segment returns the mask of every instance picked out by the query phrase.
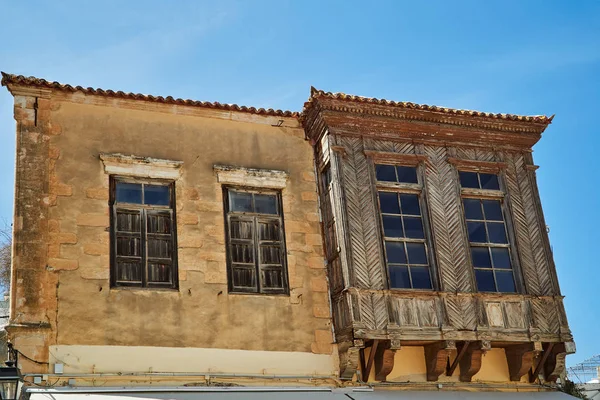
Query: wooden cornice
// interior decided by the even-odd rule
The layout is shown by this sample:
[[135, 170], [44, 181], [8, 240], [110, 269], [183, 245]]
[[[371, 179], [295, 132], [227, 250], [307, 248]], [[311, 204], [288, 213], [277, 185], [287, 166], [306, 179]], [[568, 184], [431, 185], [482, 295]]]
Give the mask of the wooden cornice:
[[377, 151], [369, 150], [365, 150], [364, 154], [375, 162], [390, 163], [399, 165], [410, 166], [414, 166], [418, 165], [421, 161], [427, 161], [427, 156], [419, 154], [405, 154], [386, 152]]

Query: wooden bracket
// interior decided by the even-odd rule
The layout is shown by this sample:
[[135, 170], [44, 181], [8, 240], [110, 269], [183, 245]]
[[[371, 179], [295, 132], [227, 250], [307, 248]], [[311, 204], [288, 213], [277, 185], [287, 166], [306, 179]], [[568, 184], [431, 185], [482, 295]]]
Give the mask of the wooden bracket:
[[385, 382], [389, 373], [393, 370], [394, 364], [394, 360], [396, 349], [391, 348], [391, 342], [387, 342], [383, 344], [380, 343], [375, 355], [375, 379], [381, 382]]
[[542, 349], [541, 342], [532, 342], [517, 345], [513, 345], [505, 348], [510, 377], [510, 381], [520, 381], [521, 377], [529, 372], [533, 365], [534, 361], [538, 356]]
[[460, 374], [458, 379], [462, 382], [470, 382], [473, 376], [478, 373], [481, 367], [481, 363], [482, 355], [491, 348], [489, 341], [476, 341], [472, 342], [462, 344], [467, 347], [464, 351], [461, 347], [460, 353], [461, 352], [465, 353], [459, 361]]
[[426, 367], [427, 371], [427, 381], [437, 381], [439, 377], [446, 369], [448, 357], [450, 356], [451, 352], [456, 350], [456, 345], [454, 341], [442, 341], [424, 346]]
[[346, 379], [351, 379], [357, 371], [359, 366], [360, 358], [361, 345], [364, 346], [364, 344], [350, 341], [348, 342], [343, 342], [338, 345], [339, 350], [340, 368], [340, 377]]
[[548, 382], [556, 382], [557, 378], [561, 377], [565, 372], [565, 358], [568, 353], [565, 347], [565, 343], [556, 343], [552, 348], [548, 356], [548, 360], [544, 366], [544, 370], [545, 380]]
[[361, 357], [362, 361], [361, 362], [363, 374], [363, 379], [366, 383], [368, 381], [372, 367], [378, 348], [380, 340], [374, 339], [370, 348], [368, 361], [364, 365], [364, 348], [361, 352]]

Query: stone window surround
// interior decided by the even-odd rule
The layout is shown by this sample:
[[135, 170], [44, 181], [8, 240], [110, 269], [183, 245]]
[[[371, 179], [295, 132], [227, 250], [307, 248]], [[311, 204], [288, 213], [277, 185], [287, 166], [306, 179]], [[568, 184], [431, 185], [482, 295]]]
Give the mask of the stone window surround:
[[105, 173], [111, 175], [118, 175], [143, 178], [177, 180], [181, 175], [181, 170], [183, 165], [183, 161], [179, 161], [137, 156], [133, 155], [126, 155], [118, 153], [100, 153], [99, 157], [103, 164]]
[[229, 185], [234, 185], [259, 188], [278, 189], [282, 190], [286, 187], [290, 174], [284, 171], [263, 169], [257, 169], [223, 165], [214, 165], [213, 168], [217, 177], [217, 181], [222, 184]]

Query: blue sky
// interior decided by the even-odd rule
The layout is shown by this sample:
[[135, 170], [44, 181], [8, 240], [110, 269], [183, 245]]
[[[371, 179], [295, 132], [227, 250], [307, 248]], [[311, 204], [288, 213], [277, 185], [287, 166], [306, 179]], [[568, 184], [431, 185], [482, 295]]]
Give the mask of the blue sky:
[[[312, 85], [320, 89], [391, 99], [495, 112], [557, 115], [534, 151], [542, 199], [570, 324], [578, 346], [577, 354], [567, 358], [570, 365], [599, 353], [600, 309], [598, 305], [600, 277], [593, 249], [600, 244], [600, 235], [594, 226], [600, 225], [598, 176], [600, 135], [596, 120], [600, 107], [600, 2], [596, 1], [387, 1], [178, 1], [30, 1], [20, 2], [0, 1], [0, 38], [0, 69], [7, 72], [42, 77], [76, 85], [274, 108], [300, 110]], [[4, 88], [0, 92], [0, 182], [4, 190], [0, 192], [0, 220], [12, 220], [14, 160], [14, 126], [11, 97]]]

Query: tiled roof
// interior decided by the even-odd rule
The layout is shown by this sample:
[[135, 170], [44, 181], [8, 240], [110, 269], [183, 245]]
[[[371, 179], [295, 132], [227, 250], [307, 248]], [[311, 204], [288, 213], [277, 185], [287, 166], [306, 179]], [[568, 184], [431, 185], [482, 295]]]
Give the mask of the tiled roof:
[[19, 75], [9, 74], [2, 71], [2, 78], [1, 83], [3, 87], [9, 84], [15, 84], [73, 92], [80, 91], [87, 94], [126, 99], [148, 101], [169, 104], [200, 107], [231, 111], [235, 111], [244, 112], [261, 115], [298, 118], [299, 113], [297, 112], [240, 106], [236, 104], [224, 104], [216, 102], [209, 102], [193, 100], [187, 100], [178, 98], [147, 95], [136, 93], [127, 93], [120, 91], [97, 89], [89, 87], [75, 86], [60, 83], [55, 81], [51, 82], [44, 79]]
[[363, 103], [395, 107], [403, 109], [410, 109], [436, 112], [455, 115], [480, 117], [494, 119], [546, 124], [550, 124], [554, 116], [525, 116], [510, 114], [496, 114], [477, 111], [456, 109], [451, 108], [406, 102], [399, 102], [382, 99], [370, 98], [342, 93], [337, 93], [327, 92], [311, 87], [311, 94], [309, 99], [304, 105], [303, 114], [312, 108], [316, 99], [321, 98], [326, 98], [358, 103]]

